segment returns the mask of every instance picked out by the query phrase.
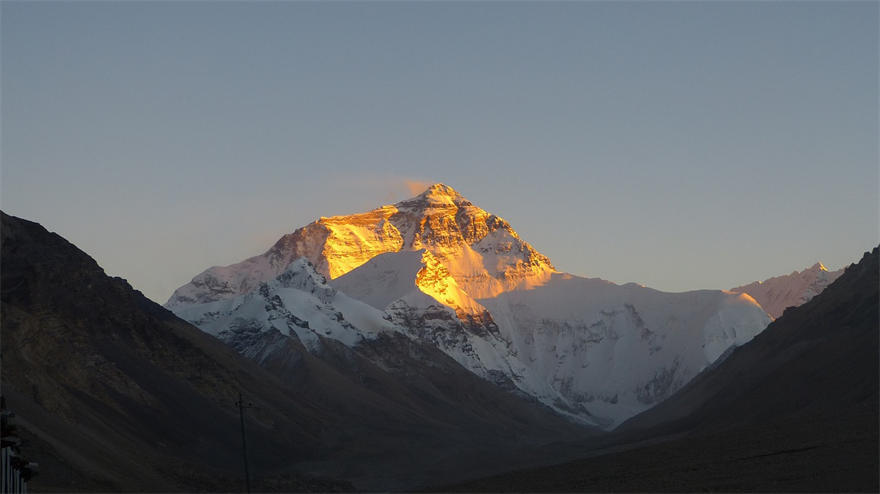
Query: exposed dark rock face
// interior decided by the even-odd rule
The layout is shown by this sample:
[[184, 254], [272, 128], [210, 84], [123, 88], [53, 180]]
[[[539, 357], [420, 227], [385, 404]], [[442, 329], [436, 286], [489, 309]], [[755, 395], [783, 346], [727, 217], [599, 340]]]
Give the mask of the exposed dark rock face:
[[[175, 291], [166, 304], [168, 308], [225, 299], [249, 292], [283, 272], [291, 262], [301, 257], [308, 259], [319, 272], [332, 278], [341, 276], [382, 253], [428, 249], [451, 268], [453, 278], [473, 297], [490, 296], [502, 289], [507, 289], [531, 278], [545, 278], [555, 271], [549, 259], [520, 238], [506, 221], [475, 206], [452, 188], [442, 184], [434, 184], [421, 194], [396, 204], [383, 206], [367, 212], [343, 216], [323, 217], [282, 237], [267, 252], [230, 266], [209, 268]], [[482, 272], [454, 268], [470, 249], [494, 259]]]

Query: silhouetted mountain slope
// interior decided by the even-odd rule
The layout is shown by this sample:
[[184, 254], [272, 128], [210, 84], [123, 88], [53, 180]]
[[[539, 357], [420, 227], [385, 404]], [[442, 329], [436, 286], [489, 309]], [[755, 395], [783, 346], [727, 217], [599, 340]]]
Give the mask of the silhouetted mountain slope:
[[[467, 371], [442, 352], [395, 334], [350, 348], [330, 339], [321, 339], [321, 352], [308, 353], [299, 341], [270, 331], [226, 344], [192, 326], [147, 299], [121, 279], [107, 277], [95, 261], [67, 241], [39, 225], [2, 214], [2, 351], [3, 389], [28, 445], [28, 457], [45, 465], [32, 487], [44, 490], [230, 491], [243, 488], [238, 414], [235, 405], [239, 388], [257, 408], [248, 411], [248, 441], [254, 490], [339, 490], [347, 484], [314, 479], [315, 474], [352, 480], [358, 488], [403, 488], [495, 472], [517, 464], [517, 451], [568, 437], [582, 437], [589, 432], [557, 416], [545, 407], [502, 390]], [[253, 360], [240, 356], [236, 344], [244, 342], [259, 356]]]
[[[33, 486], [58, 489], [167, 490], [210, 488], [238, 489], [242, 484], [237, 392], [240, 388], [259, 409], [251, 411], [248, 424], [252, 447], [251, 458], [255, 471], [285, 470], [285, 465], [312, 456], [322, 441], [320, 429], [329, 425], [315, 407], [290, 397], [283, 384], [215, 339], [194, 328], [131, 288], [123, 279], [107, 277], [93, 259], [56, 234], [48, 233], [41, 225], [2, 214], [2, 347], [3, 393], [32, 439], [69, 469], [66, 475], [53, 468], [44, 468]], [[286, 489], [338, 489], [334, 483], [308, 483], [292, 478]]]
[[878, 308], [878, 249], [874, 248], [817, 297], [802, 306], [789, 309], [764, 332], [703, 373], [668, 400], [624, 423], [612, 436], [583, 445], [586, 459], [550, 467], [513, 472], [442, 490], [483, 491], [878, 491]]
[[521, 398], [475, 376], [437, 349], [397, 334], [385, 335], [352, 348], [330, 339], [324, 340], [320, 355], [312, 355], [297, 341], [276, 333], [263, 334], [268, 341], [262, 365], [277, 375], [286, 379], [309, 396], [348, 418], [340, 423], [331, 449], [326, 458], [309, 462], [308, 471], [315, 474], [341, 476], [360, 489], [396, 490], [436, 484], [438, 479], [464, 479], [487, 473], [505, 471], [511, 464], [526, 465], [531, 462], [531, 451], [537, 446], [565, 439], [589, 437], [600, 433], [567, 421], [538, 403]]

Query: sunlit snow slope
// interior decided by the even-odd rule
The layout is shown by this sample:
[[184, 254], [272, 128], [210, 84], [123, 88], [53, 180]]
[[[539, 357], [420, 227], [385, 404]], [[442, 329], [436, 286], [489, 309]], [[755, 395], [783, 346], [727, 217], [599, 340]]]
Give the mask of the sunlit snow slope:
[[313, 351], [318, 351], [321, 337], [334, 338], [351, 347], [384, 331], [394, 331], [437, 347], [471, 371], [503, 387], [520, 390], [574, 419], [608, 428], [666, 398], [735, 345], [741, 345], [763, 330], [771, 319], [750, 295], [708, 290], [670, 294], [633, 284], [622, 285], [557, 272], [548, 259], [519, 238], [507, 222], [473, 205], [449, 187], [438, 183], [414, 198], [362, 214], [324, 218], [282, 238], [266, 253], [232, 266], [210, 268], [176, 291], [166, 306], [204, 330], [227, 340], [274, 329], [302, 341]]

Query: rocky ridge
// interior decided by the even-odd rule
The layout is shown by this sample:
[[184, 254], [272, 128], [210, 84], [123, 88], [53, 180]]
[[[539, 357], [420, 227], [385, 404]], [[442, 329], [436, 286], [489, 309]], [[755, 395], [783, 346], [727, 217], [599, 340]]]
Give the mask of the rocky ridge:
[[820, 293], [830, 284], [843, 274], [844, 269], [829, 271], [822, 263], [818, 262], [812, 266], [799, 272], [795, 271], [789, 274], [770, 278], [730, 289], [733, 292], [749, 294], [775, 319], [781, 316], [786, 308], [799, 306], [807, 302]]
[[540, 284], [556, 271], [548, 259], [520, 238], [506, 221], [475, 206], [452, 188], [442, 184], [435, 184], [417, 196], [393, 205], [386, 205], [365, 213], [322, 218], [281, 238], [265, 253], [230, 266], [209, 268], [175, 291], [165, 305], [169, 308], [184, 304], [203, 303], [228, 298], [251, 291], [261, 282], [270, 280], [282, 272], [294, 260], [304, 257], [312, 263], [318, 272], [334, 279], [347, 273], [380, 254], [405, 250], [411, 251], [425, 249], [442, 262], [458, 285], [474, 298], [493, 296], [506, 290]]

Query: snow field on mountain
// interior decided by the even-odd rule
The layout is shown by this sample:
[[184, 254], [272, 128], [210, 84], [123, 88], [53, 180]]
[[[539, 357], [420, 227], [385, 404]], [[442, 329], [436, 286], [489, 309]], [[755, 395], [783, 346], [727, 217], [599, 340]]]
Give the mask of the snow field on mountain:
[[742, 344], [763, 330], [771, 320], [754, 302], [746, 298], [709, 290], [672, 294], [632, 285], [620, 286], [601, 280], [558, 274], [543, 286], [534, 289], [507, 292], [493, 299], [480, 300], [492, 315], [500, 330], [500, 338], [509, 343], [509, 356], [518, 375], [515, 382], [554, 408], [580, 410], [582, 415], [590, 415], [608, 427], [652, 405], [678, 389], [732, 345]]
[[330, 285], [345, 293], [366, 303], [377, 309], [384, 310], [389, 304], [416, 289], [415, 281], [417, 272], [422, 268], [422, 251], [405, 251], [393, 254], [381, 254], [374, 257], [357, 269], [330, 281]]
[[782, 315], [786, 308], [800, 305], [808, 301], [821, 292], [844, 272], [844, 268], [836, 271], [828, 271], [825, 266], [818, 262], [812, 266], [800, 272], [796, 271], [786, 275], [779, 276], [737, 287], [730, 289], [734, 292], [746, 293], [753, 297], [774, 319]]
[[668, 397], [731, 347], [745, 343], [765, 328], [771, 319], [749, 295], [711, 290], [669, 294], [631, 283], [624, 285], [557, 272], [548, 259], [520, 238], [506, 221], [477, 207], [448, 187], [438, 183], [414, 198], [354, 215], [323, 218], [281, 238], [267, 253], [229, 267], [209, 269], [178, 290], [166, 305], [178, 314], [221, 339], [242, 341], [274, 328], [301, 339], [311, 351], [319, 351], [321, 338], [332, 338], [352, 347], [385, 331], [396, 331], [441, 350], [470, 371], [502, 386], [515, 387], [571, 418], [608, 428]]
[[256, 290], [234, 298], [177, 308], [175, 313], [209, 333], [222, 339], [226, 333], [247, 330], [259, 333], [276, 329], [285, 335], [294, 335], [312, 350], [319, 346], [319, 336], [335, 339], [349, 346], [354, 346], [366, 338], [373, 339], [380, 333], [398, 329], [386, 319], [384, 313], [329, 286], [305, 259], [301, 258], [293, 263], [276, 279], [263, 284]]

